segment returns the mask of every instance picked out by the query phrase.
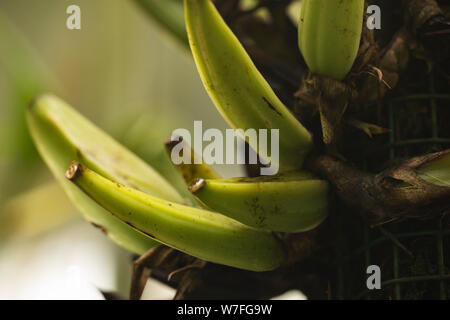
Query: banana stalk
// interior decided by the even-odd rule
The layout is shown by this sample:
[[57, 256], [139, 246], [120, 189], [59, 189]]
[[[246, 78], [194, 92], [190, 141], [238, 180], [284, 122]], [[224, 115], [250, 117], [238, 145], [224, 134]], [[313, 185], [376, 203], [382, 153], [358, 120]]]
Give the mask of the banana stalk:
[[278, 267], [285, 261], [285, 252], [281, 242], [270, 233], [251, 228], [219, 214], [212, 212], [182, 205], [148, 195], [135, 189], [115, 183], [84, 167], [75, 161], [66, 172], [66, 177], [104, 208], [136, 230], [169, 246], [193, 256], [205, 260], [238, 268], [255, 271], [268, 271]]
[[252, 227], [274, 231], [294, 233], [308, 231], [318, 226], [327, 216], [328, 192], [328, 185], [326, 181], [316, 179], [308, 173], [300, 173], [296, 172], [278, 176], [251, 178], [240, 178], [207, 180], [199, 179], [193, 182], [189, 189], [199, 201], [209, 208]]
[[[309, 132], [300, 124], [276, 95], [257, 69], [239, 41], [221, 17], [211, 0], [185, 0], [185, 18], [190, 46], [200, 75], [205, 87], [216, 107], [228, 123], [235, 129], [279, 129], [280, 171], [286, 171], [301, 167], [305, 156], [310, 150], [312, 146], [312, 138]], [[247, 140], [253, 149], [258, 152], [258, 144]], [[269, 138], [268, 145], [272, 143]]]
[[359, 47], [363, 24], [364, 0], [303, 0], [301, 7], [301, 14], [298, 27], [298, 37], [299, 47], [310, 70], [314, 73], [340, 80], [344, 79], [352, 67], [357, 55]]
[[45, 95], [36, 99], [27, 110], [27, 121], [33, 139], [42, 157], [72, 202], [88, 221], [99, 227], [114, 241], [121, 246], [135, 253], [142, 254], [157, 244], [152, 240], [138, 232], [110, 214], [65, 179], [64, 172], [72, 160], [77, 160], [94, 168], [112, 180], [133, 187], [162, 198], [177, 202], [184, 202], [183, 198], [156, 172], [145, 163], [83, 117], [57, 97], [50, 95]]

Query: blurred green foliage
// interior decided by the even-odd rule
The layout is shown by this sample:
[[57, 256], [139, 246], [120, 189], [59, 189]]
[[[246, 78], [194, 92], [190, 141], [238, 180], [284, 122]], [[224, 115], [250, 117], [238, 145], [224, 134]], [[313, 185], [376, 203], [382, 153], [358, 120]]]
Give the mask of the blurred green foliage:
[[184, 20], [183, 0], [134, 0], [137, 4], [141, 6], [154, 21], [161, 25], [164, 30], [168, 32], [183, 45], [187, 47], [189, 46], [187, 36]]
[[10, 105], [8, 109], [2, 110], [0, 143], [1, 147], [0, 157], [10, 159], [8, 169], [0, 182], [0, 186], [3, 191], [0, 195], [0, 199], [12, 194], [19, 188], [16, 181], [22, 181], [33, 172], [39, 160], [37, 153], [30, 139], [25, 119], [24, 107], [40, 92], [47, 91], [59, 92], [58, 87], [55, 80], [26, 39], [10, 20], [0, 12], [0, 63], [7, 75], [9, 90]]

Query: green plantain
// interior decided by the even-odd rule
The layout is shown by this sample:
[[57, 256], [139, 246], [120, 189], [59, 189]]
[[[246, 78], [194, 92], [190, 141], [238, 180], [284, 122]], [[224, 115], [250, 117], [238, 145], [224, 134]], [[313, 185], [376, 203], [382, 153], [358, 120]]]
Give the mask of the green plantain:
[[[300, 168], [305, 157], [312, 147], [312, 138], [310, 134], [295, 118], [275, 94], [272, 89], [257, 69], [239, 41], [224, 21], [213, 4], [211, 0], [185, 0], [185, 18], [190, 46], [201, 78], [206, 89], [218, 110], [229, 124], [235, 129], [256, 129], [279, 129], [279, 166], [281, 172]], [[265, 155], [261, 154], [261, 145], [247, 139], [253, 149], [259, 153], [263, 161], [267, 159], [268, 154], [272, 152], [272, 147], [268, 147]], [[269, 134], [268, 146], [272, 145]]]
[[303, 0], [301, 6], [301, 14], [298, 27], [298, 37], [299, 47], [302, 53], [306, 63], [312, 72], [339, 80], [344, 79], [352, 67], [358, 52], [363, 25], [364, 4], [364, 0]]
[[268, 271], [278, 267], [285, 261], [285, 252], [282, 243], [270, 233], [254, 229], [216, 213], [179, 204], [151, 196], [135, 189], [127, 187], [109, 180], [74, 161], [66, 173], [66, 177], [70, 180], [100, 205], [133, 228], [158, 241], [183, 252], [204, 260], [253, 271]]
[[328, 192], [328, 185], [326, 181], [316, 179], [308, 173], [293, 172], [276, 176], [251, 178], [213, 179], [198, 179], [191, 184], [190, 190], [199, 201], [207, 207], [212, 209], [252, 227], [281, 232], [303, 232], [317, 227], [327, 216]]
[[134, 187], [156, 196], [178, 202], [185, 201], [178, 194], [158, 173], [103, 132], [57, 97], [50, 95], [43, 95], [33, 101], [27, 111], [27, 121], [33, 139], [42, 157], [73, 203], [88, 221], [99, 227], [115, 242], [131, 251], [141, 254], [145, 252], [157, 243], [137, 232], [102, 208], [64, 178], [64, 172], [71, 161], [75, 159], [94, 168], [112, 180]]

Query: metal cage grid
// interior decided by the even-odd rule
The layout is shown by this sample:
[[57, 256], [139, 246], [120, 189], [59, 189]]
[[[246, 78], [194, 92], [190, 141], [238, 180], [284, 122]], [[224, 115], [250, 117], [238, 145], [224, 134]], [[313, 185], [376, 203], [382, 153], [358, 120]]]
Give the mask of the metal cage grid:
[[[392, 246], [392, 271], [393, 277], [387, 280], [383, 280], [383, 269], [382, 273], [381, 292], [389, 288], [393, 291], [392, 299], [399, 300], [403, 299], [401, 286], [407, 283], [433, 281], [439, 283], [439, 299], [449, 299], [448, 293], [450, 277], [450, 273], [446, 267], [445, 254], [450, 248], [445, 248], [444, 238], [450, 237], [450, 229], [443, 229], [442, 219], [437, 219], [435, 229], [416, 232], [396, 233], [395, 238], [404, 240], [421, 237], [434, 237], [436, 244], [436, 250], [438, 273], [430, 275], [401, 277], [400, 272], [399, 247], [389, 236], [383, 235], [372, 239], [374, 231], [365, 220], [362, 223], [364, 227], [363, 236], [363, 245], [347, 255], [343, 255], [342, 245], [338, 244], [336, 248], [337, 266], [337, 290], [336, 295], [337, 299], [371, 299], [374, 295], [374, 290], [365, 289], [356, 294], [346, 292], [345, 281], [345, 267], [356, 259], [362, 259], [365, 265], [364, 272], [368, 266], [375, 264], [371, 255], [372, 250], [378, 246], [387, 244]], [[429, 81], [429, 93], [417, 94], [394, 98], [389, 101], [388, 106], [389, 127], [390, 131], [389, 142], [389, 159], [391, 164], [395, 163], [398, 148], [401, 147], [425, 144], [435, 145], [441, 148], [450, 144], [450, 139], [439, 137], [438, 118], [438, 111], [437, 100], [450, 101], [450, 94], [439, 94], [435, 93], [434, 77], [430, 74]], [[398, 108], [401, 102], [428, 100], [432, 129], [431, 137], [419, 139], [396, 140], [395, 133], [395, 116], [394, 107]], [[339, 225], [344, 221], [339, 217]], [[363, 279], [369, 277], [364, 273]]]

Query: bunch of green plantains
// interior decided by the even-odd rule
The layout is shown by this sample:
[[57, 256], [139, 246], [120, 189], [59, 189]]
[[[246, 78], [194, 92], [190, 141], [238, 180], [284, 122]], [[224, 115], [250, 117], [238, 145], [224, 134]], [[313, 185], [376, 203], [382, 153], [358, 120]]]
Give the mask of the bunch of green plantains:
[[93, 125], [58, 98], [50, 95], [39, 96], [28, 109], [28, 123], [35, 142], [41, 154], [74, 203], [90, 222], [101, 228], [113, 240], [123, 247], [140, 254], [161, 243], [204, 260], [253, 271], [267, 271], [281, 266], [287, 259], [283, 243], [271, 231], [290, 232], [308, 231], [319, 225], [327, 217], [328, 183], [302, 170], [302, 162], [312, 147], [312, 136], [278, 98], [258, 71], [240, 43], [209, 0], [185, 2], [186, 24], [192, 51], [205, 87], [219, 110], [233, 128], [280, 129], [280, 173], [276, 176], [260, 178], [220, 179], [210, 168], [202, 171], [195, 167], [207, 165], [181, 165], [183, 170], [197, 171], [186, 182], [197, 186], [190, 188], [201, 205], [187, 203], [167, 181], [146, 164]]
[[[340, 120], [352, 97], [349, 87], [355, 68], [363, 69], [372, 58], [371, 46], [360, 48], [363, 30], [364, 0], [303, 0], [298, 29], [298, 46], [310, 71], [299, 93], [301, 99], [316, 106], [320, 112], [323, 138], [314, 140], [312, 135], [276, 95], [214, 5], [211, 0], [184, 0], [184, 9], [188, 41], [202, 81], [214, 104], [230, 126], [236, 129], [279, 129], [280, 172], [275, 176], [223, 179], [206, 164], [176, 164], [193, 196], [192, 200], [183, 198], [162, 176], [54, 95], [42, 95], [32, 102], [27, 112], [28, 125], [39, 152], [72, 201], [87, 220], [100, 229], [117, 244], [137, 254], [151, 252], [154, 259], [162, 259], [166, 253], [157, 248], [172, 248], [202, 260], [251, 271], [270, 271], [289, 264], [303, 256], [311, 249], [308, 240], [298, 235], [315, 229], [326, 220], [330, 206], [330, 189], [345, 203], [371, 213], [378, 221], [434, 203], [441, 203], [450, 196], [450, 152], [442, 152], [410, 160], [399, 167], [376, 175], [366, 174], [346, 164], [339, 153], [337, 139]], [[173, 150], [175, 141], [171, 139], [165, 144], [169, 153]], [[384, 71], [371, 66], [381, 78]], [[371, 133], [379, 128], [365, 126]], [[366, 87], [374, 86], [370, 80]], [[191, 152], [192, 159], [198, 156]], [[365, 123], [355, 122], [361, 127]], [[337, 101], [335, 108], [330, 104]]]

